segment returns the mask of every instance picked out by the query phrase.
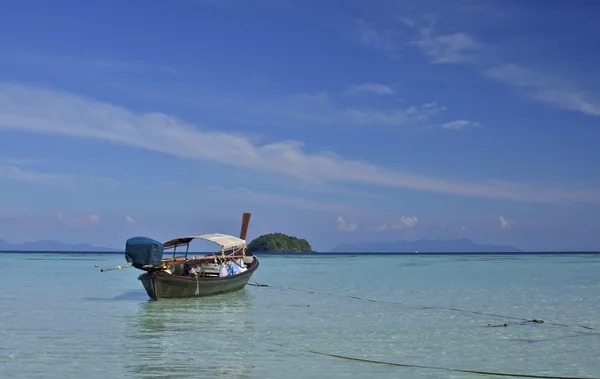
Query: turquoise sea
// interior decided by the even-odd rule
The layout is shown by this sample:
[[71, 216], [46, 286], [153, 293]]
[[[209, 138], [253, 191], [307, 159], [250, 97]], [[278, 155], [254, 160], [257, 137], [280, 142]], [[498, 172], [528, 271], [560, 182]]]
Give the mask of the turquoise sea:
[[[2, 265], [0, 303], [0, 376], [4, 378], [450, 378], [502, 378], [501, 373], [589, 378], [600, 378], [600, 255], [425, 255], [259, 256], [261, 265], [253, 280], [270, 287], [249, 286], [235, 293], [197, 299], [149, 301], [136, 276], [141, 272], [133, 268], [101, 273], [99, 267], [112, 267], [124, 263], [123, 255], [81, 254], [0, 254]], [[343, 359], [347, 357], [426, 367], [406, 367]], [[428, 367], [460, 369], [499, 373], [484, 374], [439, 370]]]

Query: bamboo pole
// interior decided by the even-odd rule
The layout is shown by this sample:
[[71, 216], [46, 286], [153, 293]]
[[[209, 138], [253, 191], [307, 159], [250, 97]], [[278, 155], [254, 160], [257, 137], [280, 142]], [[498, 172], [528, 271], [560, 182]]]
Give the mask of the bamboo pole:
[[99, 271], [103, 272], [116, 270], [120, 270], [126, 268], [133, 267], [131, 263], [128, 264], [120, 266], [122, 265], [120, 265], [113, 268], [104, 268]]

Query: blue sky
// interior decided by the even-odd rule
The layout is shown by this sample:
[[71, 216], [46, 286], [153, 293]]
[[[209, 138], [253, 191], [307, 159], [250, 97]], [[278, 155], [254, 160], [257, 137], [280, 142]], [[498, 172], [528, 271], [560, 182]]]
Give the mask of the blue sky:
[[327, 250], [342, 242], [431, 238], [472, 238], [475, 242], [511, 244], [527, 250], [600, 249], [600, 174], [600, 75], [596, 45], [600, 35], [595, 19], [600, 7], [596, 2], [532, 1], [297, 1], [289, 0], [26, 1], [7, 0], [0, 17], [0, 238], [17, 243], [45, 238], [122, 248], [127, 237], [143, 234], [162, 240], [181, 235], [215, 232], [238, 234], [242, 211], [253, 212], [248, 239], [269, 232], [283, 232], [308, 239], [316, 250]]

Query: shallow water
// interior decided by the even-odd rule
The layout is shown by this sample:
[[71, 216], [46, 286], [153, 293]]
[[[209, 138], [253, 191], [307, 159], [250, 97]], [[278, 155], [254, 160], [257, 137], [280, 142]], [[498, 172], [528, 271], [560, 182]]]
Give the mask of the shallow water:
[[[149, 301], [136, 276], [141, 272], [133, 268], [102, 273], [94, 266], [109, 267], [124, 263], [122, 255], [0, 254], [0, 261], [4, 269], [0, 281], [4, 290], [0, 297], [0, 371], [5, 378], [179, 378], [202, 377], [235, 378], [474, 378], [482, 375], [418, 368], [396, 367], [340, 359], [315, 352], [407, 364], [486, 371], [561, 376], [600, 377], [600, 255], [570, 255], [476, 256], [470, 255], [288, 256], [260, 256], [261, 266], [253, 279], [270, 287], [248, 286], [240, 292], [199, 299]], [[538, 324], [489, 314], [546, 321]]]

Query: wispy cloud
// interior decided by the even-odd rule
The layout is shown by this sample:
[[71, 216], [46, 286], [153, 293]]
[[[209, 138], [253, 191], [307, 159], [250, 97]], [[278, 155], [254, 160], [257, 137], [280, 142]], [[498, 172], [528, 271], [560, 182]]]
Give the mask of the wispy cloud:
[[355, 30], [360, 43], [365, 46], [388, 53], [395, 53], [400, 47], [398, 42], [402, 34], [396, 30], [383, 30], [375, 27], [363, 19], [357, 19], [355, 22]]
[[382, 52], [392, 58], [397, 58], [399, 51], [411, 46], [416, 47], [424, 54], [431, 58], [430, 63], [436, 64], [451, 63], [462, 63], [475, 59], [486, 46], [472, 35], [466, 32], [458, 32], [443, 34], [436, 31], [433, 26], [419, 27], [413, 19], [406, 18], [402, 20], [403, 28], [383, 29], [374, 24], [361, 19], [356, 22], [357, 39], [360, 44]]
[[432, 58], [431, 63], [461, 63], [473, 59], [473, 54], [482, 49], [482, 44], [478, 42], [470, 35], [464, 32], [442, 35], [435, 35], [431, 27], [421, 29], [420, 34], [420, 38], [414, 42], [422, 51], [425, 54]]
[[151, 113], [139, 114], [118, 106], [63, 92], [22, 86], [0, 85], [0, 129], [17, 130], [23, 132], [60, 135], [88, 139], [94, 139], [188, 158], [205, 160], [293, 177], [314, 182], [351, 182], [398, 188], [403, 188], [474, 197], [546, 202], [569, 201], [600, 202], [600, 192], [593, 190], [565, 189], [540, 187], [505, 181], [461, 181], [431, 177], [388, 169], [364, 162], [348, 159], [332, 153], [307, 153], [302, 144], [296, 141], [282, 141], [260, 145], [241, 135], [201, 130], [190, 124], [161, 113]]
[[222, 198], [227, 198], [228, 201], [233, 201], [248, 204], [260, 204], [274, 206], [281, 206], [320, 212], [336, 212], [353, 210], [352, 206], [348, 206], [341, 203], [307, 199], [302, 197], [288, 195], [284, 195], [270, 192], [257, 192], [244, 187], [228, 188], [220, 186], [211, 186], [206, 188], [208, 192], [207, 196]]
[[85, 225], [96, 224], [101, 221], [101, 217], [97, 214], [92, 214], [81, 216], [74, 216], [68, 215], [60, 212], [56, 214], [56, 219], [67, 224], [75, 226], [80, 226]]
[[5, 179], [18, 181], [32, 184], [43, 185], [72, 189], [76, 187], [76, 179], [74, 176], [66, 174], [46, 173], [24, 169], [14, 166], [2, 165], [0, 168], [0, 179]]
[[[344, 105], [342, 101], [334, 95], [320, 92], [313, 94], [295, 94], [275, 100], [252, 104], [252, 111], [261, 122], [272, 120], [278, 124], [282, 122], [291, 123], [299, 121], [304, 125], [309, 124], [317, 124], [331, 126], [359, 126], [363, 127], [420, 126], [427, 125], [436, 116], [447, 107], [432, 103], [432, 107], [424, 107], [416, 105], [411, 105], [400, 107], [396, 105], [387, 107], [365, 106], [356, 105], [350, 106]], [[361, 87], [360, 91], [374, 93], [378, 90], [380, 95], [384, 95], [387, 90], [374, 84], [367, 87]]]
[[126, 222], [130, 224], [134, 224], [137, 223], [137, 220], [133, 217], [130, 215], [126, 215], [125, 220]]
[[22, 161], [13, 163], [19, 163], [19, 165], [13, 165], [3, 164], [0, 160], [0, 179], [15, 181], [32, 184], [50, 186], [73, 190], [86, 183], [93, 183], [101, 186], [107, 189], [112, 189], [120, 185], [117, 180], [109, 178], [102, 178], [90, 176], [80, 176], [69, 174], [43, 172], [20, 167], [31, 163]]
[[501, 215], [499, 220], [500, 222], [500, 228], [504, 230], [506, 230], [510, 229], [514, 226], [516, 222], [514, 220], [510, 220], [505, 218], [502, 216]]
[[570, 110], [578, 111], [591, 116], [600, 116], [600, 96], [594, 96], [581, 90], [559, 78], [544, 74], [513, 64], [506, 64], [487, 68], [484, 72], [485, 75], [501, 83], [515, 87], [523, 91], [525, 95], [535, 100], [552, 105], [559, 108]]
[[371, 93], [381, 95], [391, 95], [395, 93], [395, 92], [390, 86], [378, 83], [369, 82], [350, 87], [345, 93], [352, 95], [363, 93]]
[[115, 70], [132, 71], [141, 72], [139, 71], [152, 72], [160, 72], [168, 74], [177, 75], [182, 74], [175, 68], [168, 65], [154, 64], [142, 61], [126, 61], [115, 59], [91, 59], [83, 62], [95, 68]]
[[357, 230], [358, 224], [355, 222], [347, 222], [342, 216], [338, 216], [337, 219], [336, 223], [337, 225], [337, 229], [344, 232], [353, 232]]
[[373, 230], [380, 231], [378, 232], [393, 230], [401, 230], [411, 228], [418, 224], [419, 220], [416, 216], [411, 217], [403, 216], [396, 222], [380, 224], [374, 227], [373, 226]]
[[393, 29], [381, 29], [374, 24], [361, 20], [358, 24], [358, 42], [375, 50], [379, 50], [389, 57], [397, 58], [396, 54], [407, 47], [417, 47], [420, 52], [429, 57], [431, 64], [457, 64], [477, 61], [488, 49], [487, 45], [468, 32], [463, 31], [448, 33], [440, 32], [435, 29], [432, 23], [424, 27], [419, 25], [412, 19], [403, 19], [402, 24]]
[[416, 25], [414, 21], [410, 18], [403, 18], [402, 21], [406, 26], [410, 28], [414, 28]]
[[281, 124], [282, 122], [291, 123], [312, 124], [332, 126], [396, 126], [419, 125], [432, 114], [431, 109], [421, 109], [415, 106], [406, 106], [402, 107], [396, 106], [346, 105], [347, 95], [351, 93], [376, 93], [382, 95], [393, 95], [392, 89], [384, 85], [373, 83], [368, 83], [365, 85], [354, 87], [340, 95], [336, 93], [331, 94], [324, 92], [292, 94], [275, 99], [252, 101], [248, 104], [240, 104], [240, 111], [249, 114], [261, 122]]
[[467, 129], [465, 128], [481, 127], [481, 123], [465, 120], [454, 120], [456, 121], [447, 122], [443, 124], [442, 123], [442, 128], [456, 130]]
[[421, 108], [429, 109], [433, 109], [438, 108], [437, 103], [435, 102], [431, 102], [429, 103], [425, 103], [421, 105]]
[[15, 157], [7, 157], [3, 158], [0, 158], [0, 164], [3, 164], [13, 166], [35, 165], [36, 164], [43, 163], [44, 161], [40, 159], [31, 158]]
[[[351, 126], [364, 127], [430, 127], [432, 123], [438, 124], [443, 120], [430, 120], [440, 109], [445, 110], [445, 106], [440, 106], [436, 109], [427, 109], [415, 104], [400, 104], [389, 91], [395, 91], [392, 85], [367, 82], [363, 85], [337, 90], [302, 93], [291, 93], [274, 96], [260, 96], [244, 97], [238, 94], [222, 93], [216, 98], [213, 93], [197, 93], [192, 96], [168, 96], [148, 92], [134, 94], [154, 101], [169, 102], [206, 109], [218, 113], [225, 118], [239, 124], [255, 125], [259, 123], [266, 126], [270, 125], [279, 127], [283, 124], [289, 127], [299, 126], [303, 128], [325, 126], [344, 128]], [[392, 101], [373, 102], [373, 96], [355, 96], [359, 94], [378, 94]], [[233, 107], [237, 112], [230, 112]]]
[[551, 105], [557, 108], [581, 112], [587, 115], [596, 117], [600, 116], [600, 94], [582, 90], [579, 86], [560, 77], [541, 73], [536, 70], [511, 63], [502, 63], [490, 58], [490, 51], [491, 47], [479, 41], [472, 35], [466, 32], [460, 32], [449, 34], [438, 34], [430, 27], [420, 28], [420, 36], [414, 43], [426, 55], [432, 58], [431, 63], [478, 63], [474, 67], [486, 77], [506, 85], [514, 87], [521, 91], [528, 97], [539, 102]]
[[180, 76], [182, 74], [174, 67], [164, 64], [158, 64], [141, 61], [131, 61], [112, 58], [101, 58], [89, 57], [67, 56], [45, 55], [32, 52], [16, 51], [4, 54], [0, 57], [0, 61], [5, 61], [27, 65], [31, 66], [60, 67], [68, 69], [71, 68], [85, 68], [97, 70], [122, 71], [131, 72], [161, 73]]

